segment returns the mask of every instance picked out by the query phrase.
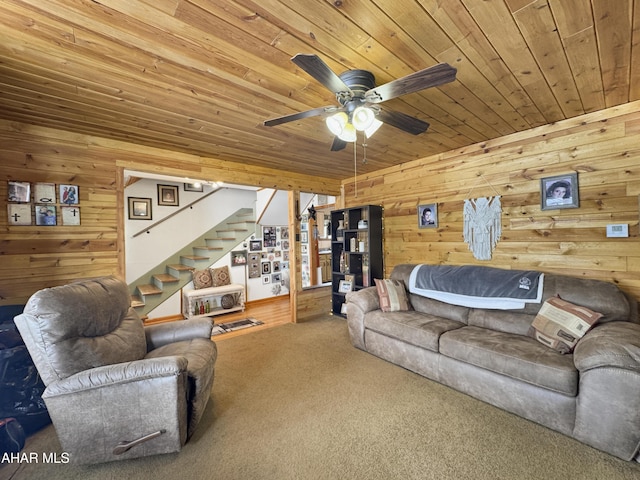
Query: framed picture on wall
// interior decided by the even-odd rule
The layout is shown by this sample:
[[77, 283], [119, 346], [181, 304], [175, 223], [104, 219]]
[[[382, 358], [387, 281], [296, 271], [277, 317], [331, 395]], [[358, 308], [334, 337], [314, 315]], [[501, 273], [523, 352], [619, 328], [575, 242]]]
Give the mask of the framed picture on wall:
[[194, 192], [203, 192], [203, 185], [200, 181], [195, 183], [184, 183], [184, 189], [185, 191]]
[[543, 178], [541, 180], [541, 210], [547, 210], [574, 208], [579, 208], [579, 190], [577, 173], [573, 173]]
[[79, 198], [78, 196], [79, 192], [78, 185], [73, 185], [63, 184], [59, 186], [59, 202], [66, 205], [77, 205], [79, 202]]
[[231, 265], [234, 266], [242, 266], [247, 264], [247, 252], [246, 250], [242, 250], [240, 251], [232, 251], [231, 254]]
[[158, 205], [165, 206], [179, 206], [178, 187], [174, 185], [167, 185], [157, 184], [158, 192]]
[[436, 228], [438, 225], [437, 203], [433, 203], [431, 204], [418, 205], [418, 224], [419, 228]]
[[128, 197], [128, 219], [147, 220], [152, 220], [152, 215], [151, 198]]

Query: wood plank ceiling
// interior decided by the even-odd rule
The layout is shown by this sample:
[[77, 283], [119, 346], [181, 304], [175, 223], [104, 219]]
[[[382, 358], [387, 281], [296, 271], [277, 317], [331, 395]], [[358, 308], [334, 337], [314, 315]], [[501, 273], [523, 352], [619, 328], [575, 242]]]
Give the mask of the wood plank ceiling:
[[337, 73], [356, 68], [372, 71], [379, 85], [443, 61], [459, 69], [455, 82], [388, 101], [385, 106], [431, 123], [428, 132], [415, 136], [385, 125], [367, 143], [365, 164], [361, 138], [358, 142], [359, 174], [640, 99], [640, 0], [61, 0], [0, 0], [0, 118], [139, 143], [224, 160], [340, 179], [354, 175], [353, 145], [340, 152], [330, 152], [332, 137], [319, 116], [274, 127], [262, 126], [263, 120], [336, 103], [335, 96], [289, 60], [296, 53], [317, 54]]

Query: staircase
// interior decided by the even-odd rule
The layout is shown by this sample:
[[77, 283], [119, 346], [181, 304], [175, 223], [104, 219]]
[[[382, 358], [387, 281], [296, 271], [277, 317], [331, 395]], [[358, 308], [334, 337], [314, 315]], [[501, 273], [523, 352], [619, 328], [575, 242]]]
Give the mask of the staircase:
[[143, 319], [152, 310], [172, 296], [192, 280], [191, 270], [207, 268], [232, 250], [236, 245], [255, 233], [255, 222], [253, 208], [242, 208], [177, 252], [157, 266], [129, 284], [129, 288], [132, 298], [132, 305]]

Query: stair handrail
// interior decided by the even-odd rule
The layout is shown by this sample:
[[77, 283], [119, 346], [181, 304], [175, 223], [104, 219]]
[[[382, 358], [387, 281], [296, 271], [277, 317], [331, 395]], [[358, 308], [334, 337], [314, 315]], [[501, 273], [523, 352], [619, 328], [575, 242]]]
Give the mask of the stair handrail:
[[224, 187], [218, 187], [213, 190], [205, 195], [200, 197], [194, 201], [175, 211], [156, 222], [136, 233], [132, 235], [132, 239], [144, 233], [149, 233], [149, 231], [169, 219], [187, 209], [211, 195], [222, 189]]

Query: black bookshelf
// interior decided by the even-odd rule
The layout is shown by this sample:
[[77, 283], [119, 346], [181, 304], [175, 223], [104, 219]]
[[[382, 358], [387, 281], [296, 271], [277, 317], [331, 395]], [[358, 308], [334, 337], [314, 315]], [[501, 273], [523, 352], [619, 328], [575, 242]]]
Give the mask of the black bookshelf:
[[343, 308], [346, 293], [346, 289], [340, 289], [341, 282], [351, 279], [351, 290], [358, 290], [370, 286], [374, 286], [374, 278], [383, 278], [382, 218], [383, 212], [382, 207], [374, 205], [363, 206], [331, 211], [331, 224], [332, 252], [331, 256], [332, 272], [332, 313], [346, 317]]

